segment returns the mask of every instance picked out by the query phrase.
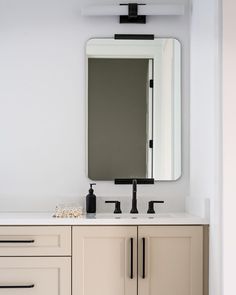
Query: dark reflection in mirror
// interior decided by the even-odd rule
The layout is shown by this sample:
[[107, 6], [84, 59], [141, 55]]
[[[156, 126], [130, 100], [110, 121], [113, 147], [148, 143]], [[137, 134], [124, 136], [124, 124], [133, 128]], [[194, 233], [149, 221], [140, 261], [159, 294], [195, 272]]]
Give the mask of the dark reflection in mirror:
[[148, 102], [151, 98], [149, 92], [149, 69], [150, 63], [149, 59], [131, 59], [89, 58], [88, 61], [88, 175], [90, 179], [99, 180], [112, 180], [119, 177], [128, 178], [143, 178], [147, 177], [148, 163], [148, 143], [151, 136], [148, 119]]

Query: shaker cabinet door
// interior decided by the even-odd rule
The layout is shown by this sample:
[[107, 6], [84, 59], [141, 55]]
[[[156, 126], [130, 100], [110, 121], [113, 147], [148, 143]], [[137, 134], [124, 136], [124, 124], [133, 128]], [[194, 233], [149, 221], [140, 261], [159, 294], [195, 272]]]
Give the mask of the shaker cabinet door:
[[73, 275], [72, 279], [73, 289], [73, 295], [137, 295], [137, 227], [127, 226], [73, 226], [73, 246], [72, 250], [73, 256]]
[[139, 272], [138, 295], [203, 295], [203, 234], [201, 226], [140, 226], [138, 230], [139, 234], [139, 267], [138, 265]]

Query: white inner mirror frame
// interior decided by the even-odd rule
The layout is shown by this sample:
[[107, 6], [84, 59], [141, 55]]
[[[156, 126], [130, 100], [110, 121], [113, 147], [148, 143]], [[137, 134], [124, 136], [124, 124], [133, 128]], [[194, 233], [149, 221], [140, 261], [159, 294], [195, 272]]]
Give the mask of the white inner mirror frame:
[[[86, 49], [86, 85], [87, 109], [86, 113], [87, 117], [87, 159], [86, 163], [88, 164], [88, 85], [88, 62], [89, 58], [107, 58], [118, 59], [122, 58], [135, 59], [150, 59], [153, 63], [152, 67], [153, 75], [153, 89], [151, 89], [153, 97], [152, 104], [148, 106], [148, 112], [153, 115], [148, 117], [149, 132], [153, 132], [153, 150], [147, 152], [147, 177], [152, 177], [157, 181], [174, 181], [181, 177], [181, 45], [178, 40], [171, 38], [156, 38], [153, 40], [117, 40], [108, 38], [106, 39], [91, 39], [87, 42]], [[87, 166], [87, 176], [88, 174], [88, 165]]]

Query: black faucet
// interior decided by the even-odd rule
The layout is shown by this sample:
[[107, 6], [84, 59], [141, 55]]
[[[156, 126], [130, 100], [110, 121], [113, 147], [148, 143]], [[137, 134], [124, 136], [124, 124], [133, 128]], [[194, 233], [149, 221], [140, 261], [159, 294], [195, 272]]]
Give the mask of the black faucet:
[[133, 179], [132, 182], [133, 186], [132, 193], [132, 207], [130, 213], [134, 214], [137, 213], [138, 213], [137, 204], [137, 179]]
[[152, 178], [134, 178], [128, 179], [128, 178], [126, 179], [115, 179], [114, 182], [116, 184], [131, 184], [133, 185], [132, 190], [132, 207], [130, 213], [132, 214], [136, 214], [138, 213], [137, 204], [137, 184], [154, 184], [154, 179]]

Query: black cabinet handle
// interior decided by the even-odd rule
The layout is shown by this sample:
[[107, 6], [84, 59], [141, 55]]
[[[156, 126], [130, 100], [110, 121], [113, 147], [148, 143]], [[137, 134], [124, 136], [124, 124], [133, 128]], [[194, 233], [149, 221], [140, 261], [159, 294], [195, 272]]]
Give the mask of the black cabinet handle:
[[130, 256], [130, 278], [133, 279], [133, 238], [131, 238], [130, 241], [130, 251], [131, 249]]
[[145, 274], [146, 272], [145, 267], [146, 261], [145, 256], [146, 258], [145, 253], [146, 252], [145, 245], [145, 238], [142, 238], [142, 250], [143, 254], [142, 252], [143, 257], [142, 268], [142, 278], [145, 279], [146, 274]]
[[34, 240], [0, 240], [0, 243], [33, 243], [36, 241]]
[[28, 288], [32, 288], [36, 285], [33, 284], [29, 284], [31, 285], [3, 285], [1, 286], [0, 284], [0, 289], [19, 289]]

